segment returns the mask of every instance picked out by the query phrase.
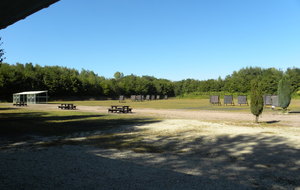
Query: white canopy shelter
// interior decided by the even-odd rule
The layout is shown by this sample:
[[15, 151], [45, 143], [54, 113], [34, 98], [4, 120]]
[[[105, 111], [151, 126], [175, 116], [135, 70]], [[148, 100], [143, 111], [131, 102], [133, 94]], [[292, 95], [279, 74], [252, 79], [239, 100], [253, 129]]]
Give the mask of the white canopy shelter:
[[13, 103], [22, 102], [27, 102], [27, 104], [34, 104], [47, 103], [48, 101], [48, 91], [28, 91], [26, 92], [14, 93], [13, 96]]

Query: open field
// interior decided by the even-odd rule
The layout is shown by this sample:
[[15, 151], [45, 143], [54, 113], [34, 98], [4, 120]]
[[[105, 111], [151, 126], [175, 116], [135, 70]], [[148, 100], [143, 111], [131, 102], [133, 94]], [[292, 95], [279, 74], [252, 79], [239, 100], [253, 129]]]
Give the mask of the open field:
[[[234, 101], [236, 105], [234, 106], [224, 106], [222, 101], [222, 106], [213, 106], [210, 104], [208, 99], [184, 99], [170, 98], [172, 99], [164, 100], [147, 101], [139, 102], [133, 102], [127, 99], [125, 103], [121, 103], [117, 100], [94, 101], [59, 101], [49, 102], [54, 104], [67, 103], [73, 103], [77, 105], [90, 106], [106, 106], [108, 107], [112, 105], [125, 104], [132, 106], [134, 108], [143, 108], [166, 109], [176, 109], [199, 110], [206, 110], [227, 111], [246, 112], [250, 112], [250, 107], [246, 105], [238, 106], [236, 98]], [[292, 99], [291, 103], [289, 108], [293, 111], [300, 111], [300, 99]], [[265, 111], [270, 111], [270, 107], [266, 107]], [[250, 101], [248, 99], [249, 103], [250, 105]]]
[[[71, 102], [78, 105], [78, 110], [57, 110], [57, 104], [39, 105], [30, 105], [24, 108], [16, 108], [8, 104], [0, 104], [1, 141], [0, 150], [0, 171], [9, 171], [0, 175], [0, 189], [50, 189], [83, 188], [96, 189], [101, 186], [105, 189], [232, 189], [295, 189], [300, 188], [300, 119], [298, 111], [285, 115], [278, 111], [267, 110], [260, 119], [261, 123], [253, 125], [253, 117], [246, 106], [241, 106], [241, 112], [233, 108], [240, 106], [211, 106], [202, 100], [189, 100], [172, 99], [148, 102], [126, 102], [133, 107], [134, 114], [107, 114], [107, 107], [113, 104], [119, 104], [118, 101], [93, 101]], [[300, 110], [299, 100], [292, 103], [293, 110]]]

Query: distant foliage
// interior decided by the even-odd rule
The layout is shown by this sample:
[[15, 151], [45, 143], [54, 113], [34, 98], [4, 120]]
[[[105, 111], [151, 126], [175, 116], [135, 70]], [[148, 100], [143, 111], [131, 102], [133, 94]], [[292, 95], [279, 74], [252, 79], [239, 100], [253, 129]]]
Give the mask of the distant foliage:
[[116, 80], [117, 79], [122, 79], [120, 78], [124, 77], [124, 74], [121, 72], [115, 72], [114, 76]]
[[256, 120], [255, 118], [256, 123], [258, 123], [258, 119], [261, 114], [263, 111], [264, 102], [263, 101], [263, 95], [261, 87], [261, 85], [258, 80], [254, 79], [251, 83], [251, 102], [250, 106], [251, 112], [254, 116], [255, 115]]
[[0, 98], [2, 99], [11, 100], [12, 94], [18, 92], [36, 90], [48, 90], [50, 95], [52, 98], [59, 97], [81, 97], [85, 96], [102, 97], [116, 98], [120, 95], [130, 96], [132, 94], [145, 94], [163, 95], [174, 96], [174, 89], [173, 82], [165, 79], [158, 79], [154, 77], [146, 76], [138, 77], [140, 76], [131, 75], [125, 76], [121, 73], [116, 74], [115, 78], [108, 79], [98, 75], [92, 71], [85, 70], [77, 71], [78, 70], [57, 66], [47, 66], [43, 67], [29, 63], [23, 65], [18, 63], [14, 65], [10, 65], [6, 63], [0, 64]]
[[290, 103], [291, 99], [292, 89], [290, 81], [287, 75], [286, 75], [279, 81], [278, 88], [279, 106], [285, 110], [287, 109]]
[[[250, 81], [259, 77], [261, 86], [262, 93], [267, 94], [277, 94], [277, 89], [279, 81], [285, 73], [274, 68], [263, 69], [258, 67], [247, 67], [234, 72], [223, 79], [220, 77], [216, 79], [203, 80], [187, 79], [179, 81], [172, 81], [165, 79], [159, 79], [152, 76], [147, 76], [125, 75], [121, 72], [116, 72], [112, 78], [106, 78], [98, 75], [95, 72], [83, 69], [80, 71], [74, 69], [58, 66], [44, 66], [34, 65], [30, 63], [22, 64], [17, 63], [12, 65], [3, 62], [0, 66], [0, 99], [11, 99], [13, 93], [22, 91], [39, 90], [48, 90], [51, 98], [60, 97], [84, 97], [82, 96], [116, 98], [120, 95], [124, 95], [128, 97], [135, 94], [152, 95], [168, 95], [168, 97], [176, 96], [181, 97], [197, 96], [222, 95], [231, 94], [236, 96], [239, 95], [249, 95], [251, 87]], [[296, 92], [300, 87], [300, 68], [289, 68], [286, 72], [290, 77], [291, 86], [292, 92]]]
[[[263, 69], [258, 67], [248, 67], [238, 70], [240, 71], [235, 71], [230, 75], [226, 76], [225, 79], [220, 78], [220, 77], [216, 80], [211, 79], [203, 81], [196, 80], [192, 79], [188, 79], [176, 82], [175, 83], [175, 87], [174, 91], [176, 96], [181, 96], [187, 94], [198, 92], [198, 93], [203, 92], [227, 92], [233, 94], [233, 93], [242, 94], [249, 94], [251, 87], [250, 81], [259, 77], [261, 81], [261, 86], [263, 93], [268, 94], [276, 94], [277, 92], [278, 81], [282, 78], [283, 72], [278, 70], [274, 68]], [[300, 85], [300, 69], [293, 68], [288, 70], [290, 72], [295, 76], [293, 86], [294, 84], [295, 88]]]
[[300, 90], [300, 68], [288, 68], [286, 72], [286, 75], [289, 76], [289, 79], [291, 87], [291, 91], [294, 92], [298, 90]]

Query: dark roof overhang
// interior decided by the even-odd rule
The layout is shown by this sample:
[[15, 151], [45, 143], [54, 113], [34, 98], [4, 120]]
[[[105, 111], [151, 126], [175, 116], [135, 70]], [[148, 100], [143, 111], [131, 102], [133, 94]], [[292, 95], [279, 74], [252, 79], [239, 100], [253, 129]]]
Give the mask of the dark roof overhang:
[[28, 16], [44, 8], [46, 8], [52, 4], [57, 2], [60, 0], [1, 0], [0, 7], [0, 29], [3, 29], [12, 24], [22, 19], [24, 19]]

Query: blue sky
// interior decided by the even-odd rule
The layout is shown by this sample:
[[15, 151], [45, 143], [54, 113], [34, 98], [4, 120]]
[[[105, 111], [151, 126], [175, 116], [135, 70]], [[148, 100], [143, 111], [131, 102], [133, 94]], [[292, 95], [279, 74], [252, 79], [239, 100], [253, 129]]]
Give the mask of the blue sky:
[[266, 68], [273, 67], [284, 70], [289, 67], [300, 67], [300, 0], [87, 0], [62, 0], [57, 3], [30, 16], [0, 31], [6, 55], [6, 62], [11, 64], [32, 62], [33, 64], [46, 65], [58, 65], [78, 69], [92, 70], [101, 76], [111, 78], [116, 71], [122, 72], [126, 75], [133, 74], [141, 76], [146, 75], [169, 79], [175, 81], [190, 78], [201, 80], [222, 78], [243, 67], [256, 66]]

